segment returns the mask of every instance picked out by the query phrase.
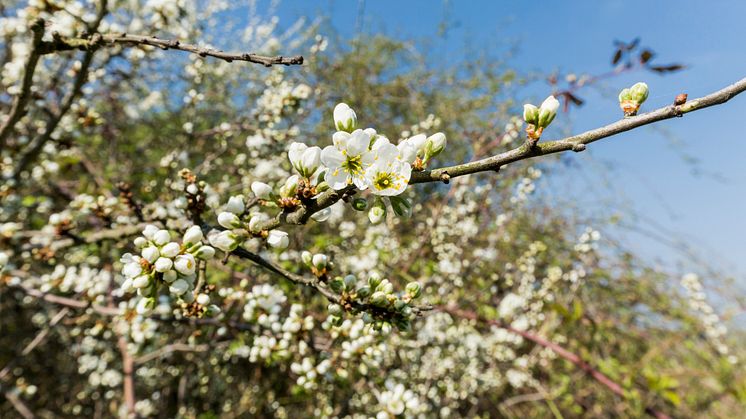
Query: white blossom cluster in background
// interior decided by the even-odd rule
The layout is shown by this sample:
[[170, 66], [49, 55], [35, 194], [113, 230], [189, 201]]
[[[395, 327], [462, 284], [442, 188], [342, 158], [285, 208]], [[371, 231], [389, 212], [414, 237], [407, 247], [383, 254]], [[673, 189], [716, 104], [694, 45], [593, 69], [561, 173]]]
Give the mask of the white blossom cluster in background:
[[210, 303], [210, 297], [204, 293], [194, 293], [198, 264], [198, 260], [210, 260], [216, 251], [210, 246], [202, 243], [203, 235], [200, 226], [192, 226], [185, 232], [181, 243], [171, 240], [171, 235], [168, 231], [149, 224], [143, 231], [143, 236], [135, 239], [134, 244], [140, 251], [140, 255], [124, 254], [120, 260], [123, 264], [122, 273], [126, 277], [120, 288], [125, 292], [136, 291], [142, 298], [136, 307], [139, 314], [147, 314], [155, 308], [159, 289], [164, 288], [175, 297], [180, 304], [189, 304], [195, 302], [200, 306], [200, 313], [215, 314], [221, 310], [215, 305]]
[[681, 284], [686, 291], [689, 299], [689, 305], [691, 309], [701, 314], [701, 320], [705, 330], [705, 334], [707, 338], [721, 355], [728, 357], [729, 362], [735, 364], [739, 361], [735, 356], [731, 355], [728, 346], [722, 341], [728, 332], [727, 328], [713, 308], [707, 301], [707, 297], [705, 293], [700, 279], [698, 275], [694, 273], [687, 273], [681, 277]]
[[[344, 102], [326, 109], [345, 87], [321, 83], [313, 66], [256, 68], [154, 47], [108, 47], [98, 50], [84, 89], [21, 180], [40, 194], [24, 194], [12, 178], [19, 151], [44, 132], [59, 93], [76, 78], [84, 51], [42, 57], [34, 79], [33, 104], [10, 140], [12, 152], [0, 149], [0, 282], [4, 303], [20, 312], [36, 310], [16, 327], [43, 331], [76, 376], [50, 388], [34, 367], [13, 367], [7, 390], [32, 405], [37, 397], [64, 392], [64, 402], [51, 413], [66, 416], [131, 416], [124, 403], [125, 357], [132, 357], [137, 417], [220, 415], [409, 418], [478, 415], [477, 406], [500, 406], [511, 397], [538, 394], [563, 407], [576, 405], [565, 387], [587, 386], [591, 378], [567, 372], [555, 352], [514, 331], [532, 334], [590, 358], [604, 350], [593, 347], [586, 356], [582, 343], [597, 337], [583, 319], [567, 320], [561, 310], [588, 307], [588, 320], [606, 307], [586, 299], [596, 287], [615, 287], [616, 268], [600, 264], [601, 232], [573, 219], [554, 219], [540, 194], [549, 168], [516, 161], [495, 177], [453, 177], [449, 183], [409, 188], [410, 177], [440, 163], [475, 160], [527, 141], [523, 131], [536, 141], [555, 117], [560, 102], [551, 96], [540, 106], [526, 105], [523, 117], [499, 115], [500, 134], [461, 122], [457, 115], [433, 113], [440, 103], [400, 116], [374, 102], [359, 105], [389, 113], [380, 131], [358, 123], [358, 114]], [[302, 52], [308, 62], [337, 46], [303, 18], [282, 28], [277, 17], [257, 18], [254, 0], [237, 36], [228, 39], [226, 17], [239, 10], [227, 1], [137, 0], [111, 3], [98, 32], [150, 34], [214, 48], [274, 54]], [[30, 45], [29, 26], [37, 16], [47, 19], [46, 40], [54, 32], [77, 37], [96, 16], [98, 1], [33, 0], [5, 10], [0, 18], [0, 37], [10, 54], [0, 70], [0, 84], [9, 96], [18, 94]], [[688, 273], [681, 280], [709, 341], [723, 358], [738, 364], [723, 321], [708, 303], [699, 277]], [[299, 226], [289, 219], [320, 202], [322, 207]], [[59, 301], [74, 303], [53, 328], [50, 323], [60, 309]], [[119, 180], [132, 181], [133, 197], [114, 187]], [[128, 126], [153, 132], [130, 141]], [[489, 137], [482, 143], [466, 141], [472, 131]], [[457, 314], [453, 309], [472, 310], [478, 321]], [[275, 268], [264, 269], [249, 258], [263, 258]], [[443, 129], [461, 136], [447, 145]], [[144, 162], [119, 161], [119, 151]], [[104, 159], [100, 141], [112, 150]], [[594, 394], [600, 403], [615, 400]], [[340, 197], [332, 206], [326, 196]]]

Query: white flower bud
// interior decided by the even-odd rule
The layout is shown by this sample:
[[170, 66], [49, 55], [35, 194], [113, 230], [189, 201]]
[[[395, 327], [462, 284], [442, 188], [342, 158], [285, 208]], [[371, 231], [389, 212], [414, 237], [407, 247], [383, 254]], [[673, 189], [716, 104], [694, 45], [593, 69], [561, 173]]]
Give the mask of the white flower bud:
[[197, 304], [198, 303], [204, 306], [209, 304], [210, 302], [210, 298], [207, 294], [201, 293], [196, 297]]
[[199, 193], [199, 189], [197, 185], [193, 183], [191, 183], [187, 186], [186, 191], [186, 192], [192, 195], [196, 195]]
[[308, 147], [306, 144], [296, 142], [291, 144], [288, 153], [288, 157], [294, 169], [302, 176], [306, 178], [310, 177], [314, 173], [321, 163], [321, 148], [316, 146], [312, 147]]
[[154, 236], [159, 230], [159, 228], [154, 225], [147, 225], [142, 232], [143, 236], [149, 240], [153, 240]]
[[189, 289], [189, 285], [186, 281], [182, 279], [179, 279], [175, 281], [169, 286], [169, 292], [178, 296], [182, 295]]
[[301, 259], [303, 263], [310, 267], [311, 265], [312, 267], [312, 256], [311, 252], [307, 251], [303, 251], [301, 254]]
[[147, 245], [148, 242], [146, 238], [142, 237], [138, 237], [134, 240], [134, 244], [137, 248], [141, 248]]
[[[142, 273], [142, 266], [137, 262], [133, 261], [124, 265], [122, 272], [123, 275], [128, 278], [134, 278]], [[4, 265], [0, 259], [0, 266]]]
[[164, 229], [162, 229], [157, 231], [154, 235], [152, 240], [155, 244], [159, 246], [163, 246], [164, 245], [170, 241], [170, 235], [168, 231]]
[[139, 289], [147, 287], [150, 283], [150, 278], [146, 275], [141, 275], [136, 277], [135, 277], [132, 282], [132, 286]]
[[539, 110], [535, 105], [529, 104], [524, 104], [524, 108], [523, 115], [524, 121], [529, 124], [536, 125], [538, 124]]
[[312, 259], [312, 263], [314, 267], [318, 270], [322, 270], [326, 268], [328, 261], [328, 257], [324, 254], [315, 254]]
[[128, 278], [121, 284], [120, 288], [124, 293], [128, 293], [134, 290], [133, 284], [133, 280], [132, 278]]
[[196, 262], [194, 258], [191, 254], [185, 254], [177, 256], [174, 262], [174, 269], [180, 273], [184, 275], [191, 275], [195, 273], [196, 267]]
[[231, 212], [221, 212], [218, 216], [218, 222], [223, 228], [231, 229], [240, 227], [241, 222], [237, 215]]
[[266, 214], [262, 213], [256, 213], [252, 215], [252, 216], [249, 222], [249, 230], [252, 232], [257, 233], [261, 230], [260, 225], [268, 221], [269, 221], [270, 217]]
[[169, 270], [163, 273], [163, 280], [168, 283], [171, 283], [177, 279], [177, 272], [173, 270]]
[[160, 251], [160, 255], [164, 257], [171, 258], [172, 258], [179, 254], [181, 248], [179, 244], [175, 242], [170, 242], [163, 246]]
[[155, 270], [158, 272], [163, 272], [167, 271], [171, 269], [173, 265], [173, 260], [165, 257], [161, 257], [156, 260], [155, 264]]
[[160, 255], [158, 248], [154, 246], [150, 246], [143, 249], [142, 248], [141, 254], [144, 259], [150, 263], [154, 263], [155, 261]]
[[542, 128], [546, 128], [552, 122], [555, 117], [560, 104], [557, 99], [550, 95], [544, 101], [539, 109], [538, 126]]
[[203, 245], [195, 252], [195, 256], [203, 260], [209, 260], [213, 258], [215, 254], [215, 250], [212, 246]]
[[283, 231], [275, 230], [271, 230], [268, 235], [267, 240], [268, 245], [274, 248], [280, 249], [284, 249], [288, 247], [289, 243], [289, 238], [287, 233]]
[[260, 199], [265, 200], [270, 200], [272, 192], [272, 187], [265, 183], [256, 181], [251, 184], [251, 189], [255, 196]]
[[336, 129], [340, 131], [345, 131], [350, 132], [354, 131], [357, 125], [357, 117], [355, 112], [346, 103], [340, 103], [335, 106], [333, 113], [334, 123]]
[[285, 198], [294, 196], [296, 194], [299, 182], [299, 175], [292, 175], [287, 179], [285, 183], [280, 189], [280, 195]]
[[417, 156], [417, 150], [411, 142], [407, 141], [401, 141], [397, 146], [399, 153], [399, 159], [410, 164], [414, 162]]
[[228, 231], [223, 231], [219, 233], [209, 236], [209, 240], [211, 245], [227, 253], [231, 252], [236, 249], [239, 243], [238, 238], [234, 232]]
[[239, 195], [230, 197], [228, 202], [225, 207], [225, 211], [227, 211], [238, 215], [242, 214], [245, 210], [245, 206], [243, 196]]
[[189, 228], [185, 233], [183, 239], [183, 243], [188, 246], [198, 243], [203, 239], [203, 235], [202, 231], [200, 227], [195, 225]]
[[416, 154], [420, 157], [424, 157], [425, 147], [426, 142], [427, 138], [425, 134], [419, 134], [404, 140], [408, 143], [416, 150]]
[[146, 315], [150, 313], [156, 306], [156, 302], [155, 298], [142, 298], [138, 303], [136, 307], [136, 312], [141, 315]]
[[427, 161], [436, 156], [443, 151], [446, 145], [446, 137], [444, 133], [439, 132], [427, 138], [425, 145], [424, 160]]

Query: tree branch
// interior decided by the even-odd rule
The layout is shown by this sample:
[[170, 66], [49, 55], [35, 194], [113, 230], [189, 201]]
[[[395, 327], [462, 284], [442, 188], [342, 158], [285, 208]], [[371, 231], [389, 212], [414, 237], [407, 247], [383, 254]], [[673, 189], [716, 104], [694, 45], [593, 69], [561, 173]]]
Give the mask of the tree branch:
[[[356, 311], [393, 317], [402, 315], [395, 310], [389, 309], [366, 303], [345, 300], [329, 288], [326, 283], [315, 277], [309, 278], [288, 271], [276, 264], [254, 253], [239, 247], [231, 253], [243, 259], [248, 259], [266, 270], [282, 277], [292, 282], [312, 288], [324, 296], [330, 302], [344, 306], [349, 305]], [[426, 311], [432, 310], [432, 306], [426, 305], [420, 306], [412, 306], [412, 311], [418, 315]]]
[[66, 37], [55, 35], [53, 41], [42, 43], [41, 55], [60, 51], [75, 50], [94, 50], [100, 47], [111, 47], [116, 45], [133, 46], [139, 46], [143, 45], [156, 47], [165, 50], [173, 49], [193, 53], [203, 57], [209, 56], [223, 60], [227, 62], [242, 61], [259, 64], [268, 67], [275, 65], [302, 65], [304, 61], [303, 57], [299, 55], [287, 57], [283, 56], [267, 56], [250, 53], [225, 52], [220, 50], [183, 43], [177, 40], [169, 40], [161, 39], [151, 36], [124, 34], [102, 34], [98, 37], [93, 37], [89, 39]]
[[44, 32], [44, 27], [45, 23], [43, 19], [36, 19], [31, 26], [33, 37], [32, 46], [24, 68], [25, 70], [19, 95], [15, 98], [9, 114], [7, 118], [0, 127], [0, 151], [3, 148], [6, 140], [13, 131], [16, 124], [26, 113], [26, 106], [31, 95], [31, 87], [36, 67], [41, 54], [40, 49]]
[[530, 158], [572, 150], [578, 152], [585, 150], [587, 144], [636, 128], [656, 122], [682, 116], [687, 113], [724, 103], [746, 90], [746, 77], [737, 82], [723, 89], [703, 97], [691, 100], [681, 105], [664, 107], [651, 112], [623, 119], [609, 125], [566, 138], [537, 144], [534, 148], [525, 144], [509, 151], [493, 156], [472, 162], [459, 165], [419, 172], [413, 172], [410, 179], [410, 184], [439, 181], [447, 182], [451, 178], [486, 171], [494, 171], [509, 163]]

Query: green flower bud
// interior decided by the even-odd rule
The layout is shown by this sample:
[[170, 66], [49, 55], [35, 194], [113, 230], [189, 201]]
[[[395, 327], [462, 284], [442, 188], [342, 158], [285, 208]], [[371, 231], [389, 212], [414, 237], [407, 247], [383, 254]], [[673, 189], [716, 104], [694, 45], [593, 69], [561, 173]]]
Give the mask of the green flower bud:
[[411, 217], [412, 213], [412, 206], [410, 202], [405, 198], [398, 196], [390, 196], [389, 198], [392, 208], [394, 212], [397, 216], [407, 218]]
[[632, 100], [632, 96], [629, 88], [623, 88], [618, 97], [620, 103], [627, 101], [631, 101]]
[[356, 295], [357, 293], [358, 297], [363, 299], [368, 297], [371, 293], [371, 288], [367, 286], [362, 286], [356, 290]]
[[351, 203], [352, 208], [358, 211], [365, 211], [368, 207], [368, 203], [367, 199], [358, 197], [358, 198], [353, 199]]
[[421, 294], [421, 285], [417, 282], [411, 282], [406, 285], [406, 291], [412, 298], [416, 298], [420, 296]]
[[316, 189], [316, 193], [321, 193], [327, 191], [329, 188], [330, 190], [330, 185], [325, 181], [318, 183], [315, 189]]
[[220, 313], [221, 309], [216, 305], [212, 304], [207, 307], [207, 308], [205, 312], [206, 315], [211, 317], [216, 315]]
[[409, 318], [413, 315], [413, 311], [411, 307], [410, 306], [406, 306], [401, 309], [401, 313], [403, 317]]
[[365, 312], [362, 316], [362, 319], [364, 323], [369, 324], [373, 322], [374, 320], [373, 316], [369, 313]]
[[354, 288], [357, 283], [357, 278], [353, 275], [348, 275], [344, 277], [345, 289], [350, 290], [354, 289]]
[[338, 327], [342, 325], [343, 321], [342, 317], [335, 316], [331, 316], [329, 320], [332, 325]]
[[396, 324], [395, 324], [398, 330], [404, 332], [408, 332], [411, 328], [411, 323], [409, 320], [403, 319], [397, 319]]
[[638, 104], [642, 104], [647, 99], [649, 94], [649, 90], [647, 84], [643, 82], [638, 82], [630, 88], [630, 93], [632, 100], [636, 101]]
[[630, 88], [626, 88], [621, 91], [618, 98], [620, 106], [626, 116], [632, 116], [636, 115], [642, 103], [648, 98], [649, 90], [647, 84], [642, 82], [638, 82]]
[[537, 123], [538, 127], [545, 128], [552, 122], [555, 117], [560, 104], [557, 99], [550, 95], [545, 100], [542, 104], [539, 110], [539, 115]]
[[344, 312], [344, 310], [342, 306], [338, 304], [332, 303], [330, 304], [329, 304], [327, 308], [330, 315], [335, 316], [342, 316]]
[[281, 197], [285, 198], [294, 197], [296, 194], [299, 182], [299, 175], [293, 175], [288, 178], [283, 186], [281, 186], [279, 190]]
[[397, 311], [401, 311], [405, 306], [406, 308], [406, 303], [403, 301], [399, 299], [396, 299], [394, 302], [394, 307]]
[[524, 108], [523, 117], [526, 123], [534, 125], [538, 125], [539, 108], [534, 105], [530, 104], [524, 104]]
[[340, 293], [344, 291], [345, 287], [344, 280], [340, 277], [335, 277], [334, 279], [329, 282], [329, 285], [332, 290], [336, 293]]
[[379, 291], [372, 293], [370, 300], [372, 304], [379, 306], [383, 306], [387, 305], [388, 300], [387, 302], [386, 294], [380, 291]]
[[428, 162], [431, 158], [436, 156], [443, 151], [446, 145], [446, 136], [441, 131], [427, 138], [424, 148], [425, 148], [424, 161]]
[[372, 289], [376, 289], [381, 282], [382, 278], [380, 274], [376, 271], [372, 271], [374, 272], [371, 272], [369, 277], [368, 279], [368, 283], [371, 288]]
[[393, 288], [394, 290], [393, 284], [388, 281], [389, 280], [385, 280], [379, 285], [378, 290], [385, 293], [385, 294], [389, 294], [393, 293]]
[[309, 267], [313, 266], [312, 265], [312, 256], [311, 252], [307, 251], [303, 251], [301, 254], [301, 259], [303, 263]]

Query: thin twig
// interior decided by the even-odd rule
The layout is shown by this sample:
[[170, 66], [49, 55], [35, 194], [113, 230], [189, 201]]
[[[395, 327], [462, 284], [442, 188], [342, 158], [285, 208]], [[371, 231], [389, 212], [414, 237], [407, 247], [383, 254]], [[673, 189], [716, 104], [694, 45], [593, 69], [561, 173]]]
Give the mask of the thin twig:
[[21, 86], [19, 95], [15, 98], [9, 114], [7, 118], [0, 127], [0, 151], [3, 148], [6, 140], [13, 131], [16, 124], [26, 113], [26, 107], [31, 95], [31, 87], [36, 67], [41, 54], [40, 47], [44, 33], [44, 29], [45, 23], [43, 19], [36, 19], [31, 26], [33, 35], [32, 46], [28, 57], [24, 67], [24, 75]]
[[134, 359], [134, 364], [138, 365], [146, 363], [150, 361], [175, 352], [205, 352], [211, 349], [209, 344], [192, 345], [181, 343], [173, 343], [162, 347], [156, 350]]
[[525, 144], [509, 151], [477, 161], [459, 165], [420, 172], [413, 172], [409, 184], [429, 182], [444, 181], [444, 177], [452, 178], [485, 171], [494, 171], [509, 163], [535, 157], [567, 151], [582, 151], [586, 149], [586, 145], [599, 140], [646, 125], [656, 122], [682, 116], [687, 113], [725, 103], [732, 98], [746, 90], [746, 77], [737, 82], [723, 89], [703, 97], [691, 100], [681, 105], [664, 107], [651, 112], [623, 119], [609, 125], [562, 139], [538, 144], [533, 148]]
[[273, 65], [302, 65], [304, 61], [303, 57], [299, 55], [287, 57], [283, 56], [267, 56], [251, 53], [226, 52], [216, 49], [198, 46], [174, 40], [161, 39], [152, 36], [136, 35], [123, 33], [121, 34], [101, 34], [100, 38], [78, 38], [57, 36], [50, 42], [45, 42], [41, 53], [45, 54], [69, 50], [93, 50], [103, 46], [109, 47], [117, 45], [133, 46], [142, 45], [155, 47], [165, 50], [173, 49], [193, 53], [203, 57], [209, 56], [223, 60], [227, 62], [242, 61], [259, 64], [269, 67]]

